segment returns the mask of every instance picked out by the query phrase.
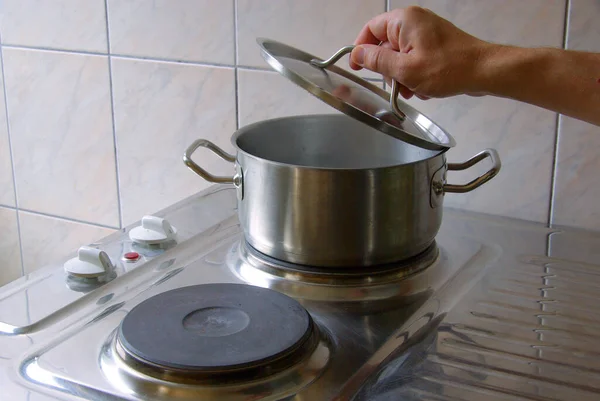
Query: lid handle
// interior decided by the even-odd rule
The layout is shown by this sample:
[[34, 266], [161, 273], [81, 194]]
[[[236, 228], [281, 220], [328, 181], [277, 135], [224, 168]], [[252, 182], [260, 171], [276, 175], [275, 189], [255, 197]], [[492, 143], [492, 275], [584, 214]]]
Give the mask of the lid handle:
[[311, 64], [320, 68], [326, 68], [335, 63], [345, 55], [352, 52], [355, 47], [354, 45], [349, 45], [351, 46], [346, 46], [342, 48], [335, 53], [329, 58], [327, 60], [321, 61], [317, 59], [312, 59], [310, 62]]
[[[313, 59], [309, 62], [313, 65], [320, 68], [326, 68], [334, 64], [345, 55], [352, 52], [355, 47], [354, 45], [349, 45], [351, 46], [346, 46], [334, 53], [331, 57], [324, 61], [316, 59]], [[395, 115], [402, 121], [406, 120], [406, 115], [399, 109], [397, 101], [400, 86], [397, 81], [392, 79], [392, 92], [390, 96], [390, 106]]]

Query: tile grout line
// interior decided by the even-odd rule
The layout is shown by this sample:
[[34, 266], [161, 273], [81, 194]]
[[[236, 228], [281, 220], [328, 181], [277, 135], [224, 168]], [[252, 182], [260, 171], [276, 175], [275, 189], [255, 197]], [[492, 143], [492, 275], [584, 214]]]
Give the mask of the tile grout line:
[[25, 212], [30, 214], [37, 215], [49, 218], [52, 218], [69, 222], [88, 225], [91, 226], [115, 230], [119, 230], [121, 227], [112, 226], [104, 224], [87, 221], [63, 216], [55, 215], [38, 211], [23, 208], [19, 208], [18, 211], [21, 212]]
[[[554, 146], [550, 187], [550, 196], [548, 208], [548, 221], [547, 226], [551, 228], [554, 218], [554, 204], [556, 189], [556, 178], [558, 157], [560, 128], [562, 121], [561, 113], [556, 113], [555, 125]], [[562, 48], [566, 50], [567, 46], [571, 4], [571, 0], [565, 0], [565, 12], [563, 24], [563, 39]], [[552, 232], [546, 235], [546, 256], [551, 257], [551, 238]], [[544, 270], [545, 273], [549, 273], [549, 268], [545, 265]], [[540, 309], [543, 313], [545, 305], [541, 304]], [[542, 280], [542, 286], [547, 285], [546, 280]], [[538, 333], [538, 340], [541, 340], [541, 333]]]
[[19, 247], [21, 270], [21, 276], [25, 275], [24, 268], [24, 263], [23, 259], [24, 255], [23, 251], [21, 229], [18, 198], [17, 194], [16, 171], [15, 167], [12, 142], [10, 130], [10, 125], [8, 109], [8, 104], [5, 74], [4, 63], [4, 56], [3, 49], [0, 49], [0, 72], [2, 79], [3, 94], [5, 105], [4, 111], [5, 113], [7, 134], [9, 151], [11, 162], [13, 185], [13, 191], [15, 206], [14, 210], [16, 215], [17, 233], [19, 243]]
[[[80, 51], [76, 51], [61, 49], [53, 49], [49, 48], [14, 45], [0, 45], [1, 47], [10, 49], [25, 50], [31, 50], [55, 52], [80, 55], [104, 56], [111, 59], [116, 58], [139, 61], [157, 62], [188, 65], [203, 67], [225, 68], [237, 70], [257, 71], [273, 73], [277, 73], [272, 69], [267, 67], [253, 66], [237, 65], [237, 59], [235, 64], [227, 64], [204, 62], [182, 60], [158, 58], [154, 57], [128, 55], [112, 53], [99, 53]], [[383, 82], [382, 78], [361, 77], [364, 79], [371, 82]], [[236, 54], [237, 52], [237, 45], [236, 47]]]
[[231, 64], [221, 63], [208, 62], [194, 61], [173, 59], [169, 59], [156, 57], [142, 56], [130, 55], [114, 53], [111, 53], [107, 56], [118, 58], [140, 61], [148, 61], [179, 64], [198, 66], [204, 67], [227, 68], [235, 68], [235, 65]]
[[[556, 113], [553, 158], [550, 187], [550, 196], [548, 210], [548, 219], [547, 224], [549, 228], [552, 224], [554, 219], [554, 207], [556, 191], [556, 178], [559, 147], [560, 135], [560, 129], [562, 122], [562, 117], [560, 113]], [[562, 46], [564, 50], [568, 47], [568, 37], [571, 6], [571, 0], [566, 0], [565, 5], [565, 13], [563, 27], [563, 41]]]
[[[76, 55], [98, 56], [122, 58], [143, 61], [150, 61], [170, 63], [185, 64], [210, 67], [235, 68], [235, 65], [231, 64], [184, 60], [172, 59], [139, 55], [131, 55], [108, 52], [107, 53], [87, 51], [65, 49], [31, 46], [22, 45], [0, 44], [4, 48], [19, 50], [28, 50], [61, 53]], [[249, 66], [246, 68], [251, 68], [262, 69], [259, 67], [255, 67]], [[110, 47], [109, 39], [106, 44]]]
[[54, 52], [74, 54], [84, 55], [103, 56], [107, 56], [108, 53], [97, 52], [93, 51], [81, 50], [63, 49], [41, 46], [19, 45], [17, 44], [3, 43], [0, 45], [4, 48], [20, 50], [33, 50], [49, 52]]
[[548, 207], [548, 215], [547, 226], [551, 228], [554, 218], [554, 206], [556, 187], [556, 180], [557, 168], [559, 145], [559, 141], [560, 129], [562, 122], [562, 118], [560, 113], [556, 113], [555, 121], [554, 144], [552, 163], [551, 175], [549, 204]]
[[239, 111], [240, 107], [239, 96], [239, 91], [238, 58], [238, 29], [237, 14], [238, 16], [237, 7], [237, 0], [233, 0], [233, 17], [234, 39], [234, 84], [235, 108], [236, 130], [240, 129], [240, 115]]
[[116, 129], [115, 119], [114, 102], [113, 77], [112, 68], [111, 49], [109, 27], [108, 4], [108, 0], [104, 0], [105, 10], [106, 32], [108, 58], [109, 88], [111, 112], [111, 126], [112, 130], [115, 165], [115, 174], [117, 190], [117, 203], [119, 224], [119, 228], [123, 227], [122, 205], [121, 194], [120, 170], [119, 168], [118, 153]]
[[71, 218], [32, 210], [30, 209], [18, 208], [14, 206], [4, 204], [0, 204], [0, 208], [24, 212], [35, 215], [61, 220], [98, 227], [102, 228], [113, 229], [117, 230], [121, 227], [106, 225], [99, 223], [95, 223], [88, 221]]

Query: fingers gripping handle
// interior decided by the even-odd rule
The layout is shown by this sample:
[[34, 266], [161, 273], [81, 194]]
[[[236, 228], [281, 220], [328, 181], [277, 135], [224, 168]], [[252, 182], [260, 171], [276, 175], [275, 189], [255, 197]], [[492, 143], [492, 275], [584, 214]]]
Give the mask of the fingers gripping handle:
[[197, 164], [191, 159], [192, 154], [199, 148], [202, 147], [207, 148], [221, 158], [229, 162], [234, 163], [236, 159], [235, 156], [229, 154], [210, 141], [203, 139], [198, 139], [189, 146], [185, 152], [183, 159], [185, 165], [198, 175], [210, 182], [217, 183], [238, 185], [239, 178], [238, 176], [226, 177], [212, 175]]

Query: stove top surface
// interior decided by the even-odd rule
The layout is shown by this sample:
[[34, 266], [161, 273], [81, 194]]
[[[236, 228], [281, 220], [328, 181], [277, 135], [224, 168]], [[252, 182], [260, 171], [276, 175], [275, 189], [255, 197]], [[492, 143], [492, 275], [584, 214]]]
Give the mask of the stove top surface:
[[139, 246], [129, 238], [130, 227], [89, 246], [107, 253], [115, 270], [98, 277], [68, 277], [61, 263], [51, 264], [0, 289], [0, 398], [14, 400], [312, 400], [517, 400], [590, 400], [600, 398], [600, 345], [600, 313], [595, 309], [598, 303], [600, 240], [599, 234], [553, 229], [537, 224], [447, 210], [435, 246], [413, 260], [380, 268], [321, 270], [282, 264], [254, 251], [245, 244], [237, 219], [235, 189], [218, 185], [156, 214], [177, 228], [177, 241], [163, 246]]

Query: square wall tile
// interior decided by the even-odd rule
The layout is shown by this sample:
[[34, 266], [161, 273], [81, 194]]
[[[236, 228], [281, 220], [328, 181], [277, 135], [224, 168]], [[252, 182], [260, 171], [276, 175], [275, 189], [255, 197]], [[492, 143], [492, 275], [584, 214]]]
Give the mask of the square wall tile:
[[19, 211], [21, 234], [21, 241], [23, 252], [23, 264], [25, 275], [35, 270], [56, 262], [76, 253], [79, 247], [95, 242], [115, 232], [111, 229], [59, 219], [26, 212]]
[[600, 52], [600, 24], [597, 22], [600, 17], [600, 2], [597, 0], [570, 0], [570, 8], [567, 37], [567, 48], [573, 50]]
[[8, 108], [19, 208], [117, 227], [119, 223], [113, 136], [111, 120], [110, 89], [107, 57], [32, 50], [3, 49]]
[[17, 220], [17, 212], [12, 209], [4, 208], [0, 207], [0, 226], [4, 230], [0, 238], [0, 286], [4, 285], [20, 277], [21, 275], [21, 259], [19, 243], [19, 238]]
[[[123, 220], [126, 225], [140, 219], [145, 214], [155, 212], [211, 185], [188, 169], [181, 160], [186, 148], [199, 138], [211, 140], [228, 151], [233, 150], [230, 139], [236, 128], [235, 105], [235, 77], [233, 68], [206, 67], [172, 63], [113, 58], [112, 63], [115, 114]], [[213, 174], [231, 176], [234, 172], [233, 164], [225, 162], [205, 150], [199, 149], [194, 159]]]
[[[600, 171], [600, 127], [589, 124], [573, 118], [562, 116], [559, 127], [558, 152], [557, 151], [552, 224], [573, 226], [600, 231], [600, 181], [598, 171]], [[569, 17], [569, 30], [567, 34], [568, 49], [575, 50], [600, 52], [600, 27], [597, 21], [600, 17], [600, 2], [596, 0], [572, 0]]]
[[13, 172], [10, 153], [10, 146], [7, 128], [6, 111], [3, 93], [3, 84], [1, 76], [0, 78], [0, 204], [10, 206], [15, 206], [15, 201], [13, 179]]
[[208, 0], [108, 0], [108, 13], [111, 53], [155, 58], [229, 64], [234, 64], [234, 21], [233, 0], [222, 1]]
[[0, 9], [0, 23], [1, 35], [3, 44], [19, 45], [67, 50], [79, 50], [97, 52], [107, 52], [107, 42], [105, 4], [103, 0], [3, 0]]
[[557, 225], [577, 227], [600, 231], [600, 177], [600, 127], [569, 117], [561, 116], [559, 127], [559, 136], [554, 188], [552, 223]]
[[562, 46], [564, 30], [565, 0], [506, 0], [500, 1], [462, 0], [390, 0], [390, 9], [401, 8], [413, 5], [427, 8], [451, 22], [459, 28], [481, 39], [498, 43], [526, 46]]
[[[268, 67], [261, 55], [256, 39], [260, 37], [276, 40], [323, 58], [327, 58], [343, 46], [351, 45], [362, 28], [371, 18], [385, 11], [385, 1], [377, 0], [329, 0], [325, 1], [313, 0], [282, 0], [278, 1], [264, 0], [237, 0], [238, 37], [238, 63], [245, 66]], [[337, 61], [337, 65], [348, 69], [348, 55]], [[366, 76], [380, 78], [378, 74], [363, 70], [360, 74]]]
[[321, 114], [338, 113], [338, 111], [308, 92], [291, 82], [286, 78], [275, 72], [238, 69], [238, 92], [240, 127], [257, 121], [286, 116], [306, 114]]
[[[6, 129], [0, 126], [0, 205], [15, 206], [14, 188], [13, 181], [13, 173], [10, 154], [8, 135]], [[0, 117], [0, 125], [2, 122], [3, 117]], [[0, 111], [0, 115], [4, 115], [1, 109]], [[6, 127], [6, 123], [2, 126]]]

